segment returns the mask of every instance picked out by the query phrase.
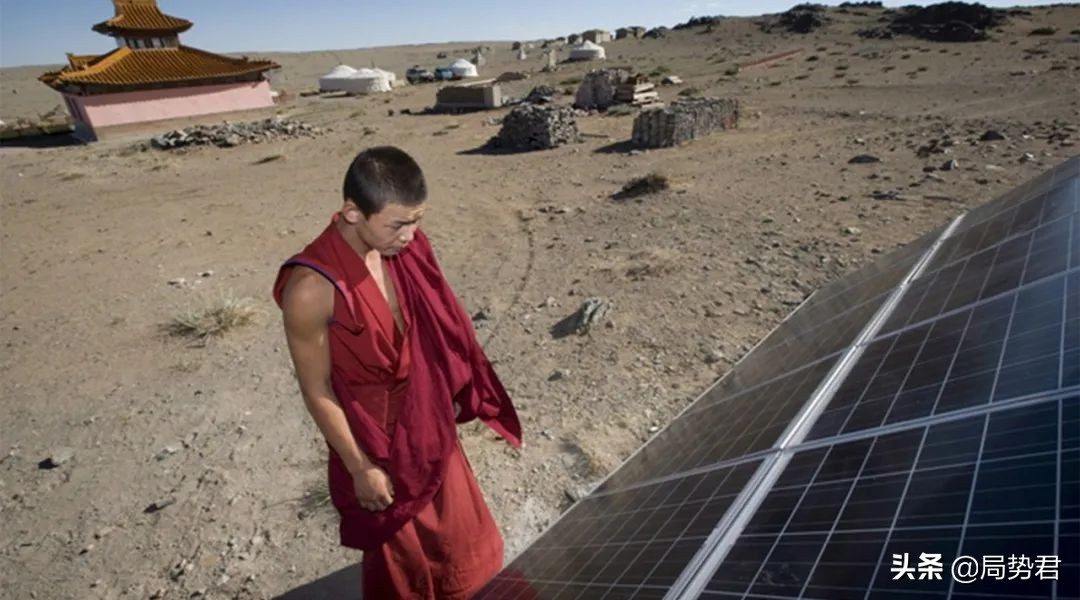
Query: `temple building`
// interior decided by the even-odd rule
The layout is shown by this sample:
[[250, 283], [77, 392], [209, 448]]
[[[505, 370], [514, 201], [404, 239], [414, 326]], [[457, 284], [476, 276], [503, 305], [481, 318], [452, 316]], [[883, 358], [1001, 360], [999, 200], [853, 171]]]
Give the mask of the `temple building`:
[[274, 102], [265, 72], [280, 66], [270, 61], [231, 58], [182, 45], [178, 36], [192, 27], [193, 22], [161, 13], [155, 0], [113, 0], [115, 16], [93, 26], [92, 30], [116, 38], [117, 49], [102, 55], [67, 55], [68, 65], [60, 70], [43, 74], [39, 79], [62, 94], [75, 125], [74, 136], [85, 141], [95, 141], [110, 134], [133, 130], [138, 124], [183, 119], [205, 115], [270, 107]]

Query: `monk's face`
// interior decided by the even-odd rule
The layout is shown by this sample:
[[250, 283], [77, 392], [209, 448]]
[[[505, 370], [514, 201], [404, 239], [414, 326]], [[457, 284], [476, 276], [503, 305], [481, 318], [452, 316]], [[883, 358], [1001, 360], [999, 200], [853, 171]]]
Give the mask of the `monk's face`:
[[346, 221], [355, 226], [357, 234], [364, 243], [384, 256], [392, 256], [397, 254], [413, 239], [425, 210], [424, 206], [407, 206], [393, 202], [389, 203], [379, 212], [365, 218], [360, 210], [351, 202], [347, 202], [342, 212]]

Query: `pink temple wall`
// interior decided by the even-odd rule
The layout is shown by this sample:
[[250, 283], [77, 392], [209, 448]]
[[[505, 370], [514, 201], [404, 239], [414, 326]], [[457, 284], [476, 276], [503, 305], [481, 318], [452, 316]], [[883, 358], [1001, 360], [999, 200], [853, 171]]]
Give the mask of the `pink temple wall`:
[[93, 129], [149, 121], [157, 121], [226, 112], [256, 109], [273, 106], [269, 81], [211, 85], [166, 89], [113, 93], [85, 96], [65, 95], [76, 108], [75, 120]]

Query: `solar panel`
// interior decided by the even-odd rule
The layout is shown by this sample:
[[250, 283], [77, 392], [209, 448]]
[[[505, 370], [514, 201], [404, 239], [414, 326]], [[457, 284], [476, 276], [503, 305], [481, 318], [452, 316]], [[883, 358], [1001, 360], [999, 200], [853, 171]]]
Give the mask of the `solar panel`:
[[1023, 201], [1044, 192], [1056, 182], [1080, 175], [1080, 156], [1070, 159], [1030, 180], [997, 198], [974, 208], [966, 214], [962, 224], [956, 233], [962, 233], [969, 228], [978, 225]]
[[[718, 382], [520, 555], [482, 591], [478, 598], [820, 598], [1080, 598], [1080, 299], [1080, 158], [1074, 158], [868, 267], [818, 291]], [[946, 569], [957, 555], [1055, 557], [1057, 578], [1023, 577], [959, 581], [946, 570], [940, 578], [895, 578], [898, 558], [924, 560], [923, 554], [938, 555]]]
[[644, 597], [663, 597], [704, 542], [762, 461], [753, 460], [738, 465], [613, 493], [593, 495], [578, 503], [542, 537], [498, 575], [481, 596], [488, 599], [555, 598]]
[[1064, 273], [901, 332], [893, 332], [873, 340], [809, 432], [812, 440], [1073, 386], [1078, 384], [1077, 370], [1080, 366], [1080, 269], [1068, 274]]
[[[993, 598], [1075, 598], [1080, 577], [1076, 536], [1080, 505], [1080, 395], [1042, 400], [1030, 405], [900, 430], [798, 451], [702, 593], [700, 598], [814, 598], [829, 599], [970, 597]], [[1005, 580], [992, 578], [961, 585], [946, 575], [939, 579], [895, 579], [891, 555], [919, 556], [923, 553], [940, 554], [947, 565], [958, 556], [1059, 556], [1058, 581], [1036, 578]]]

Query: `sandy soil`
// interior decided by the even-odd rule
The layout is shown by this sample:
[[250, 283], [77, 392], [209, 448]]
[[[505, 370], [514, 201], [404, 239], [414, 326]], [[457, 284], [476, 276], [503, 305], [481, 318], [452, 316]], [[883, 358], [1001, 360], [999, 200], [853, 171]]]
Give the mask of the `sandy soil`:
[[[1080, 108], [1080, 42], [1080, 6], [1041, 8], [1014, 18], [991, 41], [967, 44], [865, 40], [853, 35], [878, 15], [834, 14], [834, 24], [810, 35], [763, 34], [750, 19], [732, 19], [713, 28], [674, 32], [665, 40], [627, 40], [608, 44], [609, 65], [630, 65], [646, 73], [663, 66], [706, 94], [739, 98], [745, 110], [739, 128], [682, 147], [630, 154], [625, 147], [634, 117], [588, 116], [578, 120], [586, 141], [550, 151], [510, 155], [470, 154], [498, 130], [490, 121], [507, 110], [456, 116], [403, 115], [434, 104], [435, 85], [411, 86], [377, 98], [299, 98], [336, 61], [396, 69], [436, 62], [434, 46], [272, 56], [284, 66], [274, 82], [294, 97], [277, 112], [332, 130], [322, 137], [220, 149], [144, 150], [131, 140], [50, 149], [2, 148], [2, 257], [0, 465], [0, 588], [6, 598], [192, 598], [329, 597], [358, 580], [357, 553], [338, 547], [333, 510], [308, 503], [323, 487], [324, 447], [299, 398], [270, 289], [278, 264], [317, 234], [340, 203], [340, 174], [361, 147], [391, 142], [414, 154], [426, 170], [432, 195], [427, 230], [466, 309], [487, 313], [477, 330], [524, 419], [528, 446], [514, 452], [477, 425], [461, 428], [468, 454], [513, 554], [692, 400], [816, 288], [1075, 154]], [[262, 313], [255, 323], [200, 346], [164, 334], [160, 326], [183, 311], [228, 294], [256, 299]], [[21, 68], [0, 72], [1, 118], [47, 112], [59, 98], [33, 78], [43, 69]], [[541, 76], [539, 53], [519, 64], [508, 43], [494, 43], [485, 76], [518, 69], [538, 73], [506, 88], [512, 96], [545, 82], [566, 89], [592, 65], [578, 64]], [[610, 323], [585, 336], [554, 339], [548, 329], [595, 294], [613, 302]], [[610, 199], [627, 181], [659, 169], [675, 182], [674, 189], [625, 203]], [[787, 59], [724, 76], [729, 65], [789, 50], [802, 51]], [[948, 153], [919, 158], [916, 148], [948, 134], [957, 142]], [[75, 455], [53, 470], [38, 465], [65, 446]], [[978, 142], [988, 128], [1005, 133], [1006, 141]], [[879, 156], [880, 164], [847, 164], [852, 155]], [[1027, 35], [1043, 24], [1059, 27], [1049, 38]], [[953, 158], [958, 170], [923, 172]], [[899, 194], [888, 200], [872, 199], [874, 191]], [[661, 90], [669, 101], [680, 87]]]

